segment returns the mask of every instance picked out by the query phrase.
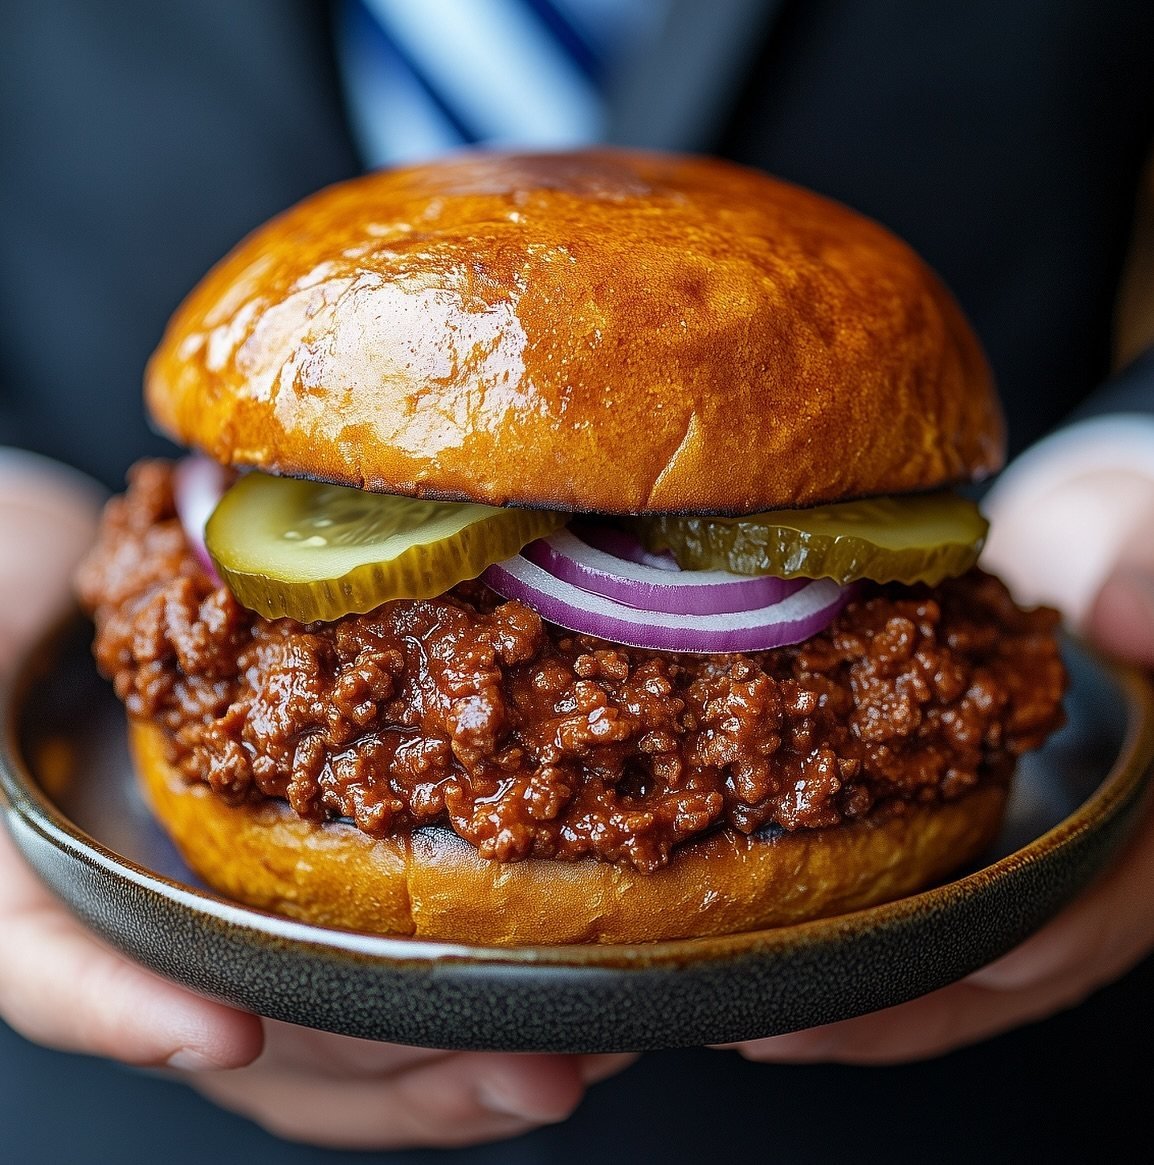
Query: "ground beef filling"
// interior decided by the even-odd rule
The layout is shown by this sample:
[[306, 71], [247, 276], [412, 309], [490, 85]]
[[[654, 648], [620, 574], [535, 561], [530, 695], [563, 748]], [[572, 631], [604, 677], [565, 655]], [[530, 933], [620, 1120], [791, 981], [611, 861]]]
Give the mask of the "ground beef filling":
[[798, 646], [749, 655], [677, 656], [622, 647], [565, 631], [474, 583], [428, 601], [398, 601], [327, 625], [267, 620], [246, 611], [199, 566], [174, 515], [169, 466], [147, 462], [134, 471], [128, 493], [108, 506], [99, 544], [81, 571], [78, 591], [98, 624], [94, 654], [132, 716], [160, 723], [169, 735], [169, 759], [190, 782], [203, 782], [233, 804], [280, 797], [310, 821], [345, 817], [373, 836], [391, 835], [436, 822], [450, 827], [490, 859], [597, 857], [652, 872], [682, 843], [724, 825], [748, 834], [767, 827], [812, 829], [962, 796], [980, 781], [1006, 782], [1017, 755], [1038, 745], [1059, 722], [1064, 676], [1055, 643], [1055, 613], [1018, 610], [999, 581], [978, 571], [934, 589], [866, 586], [829, 629]]

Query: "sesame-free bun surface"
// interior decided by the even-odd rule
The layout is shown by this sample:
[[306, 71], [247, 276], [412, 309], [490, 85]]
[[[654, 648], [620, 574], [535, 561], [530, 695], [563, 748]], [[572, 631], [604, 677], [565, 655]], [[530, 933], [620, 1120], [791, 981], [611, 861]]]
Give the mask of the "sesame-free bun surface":
[[277, 800], [231, 808], [203, 785], [189, 785], [166, 761], [163, 729], [134, 719], [129, 730], [137, 771], [151, 806], [191, 868], [210, 886], [234, 900], [317, 924], [367, 932], [496, 945], [638, 942], [743, 932], [833, 915], [898, 898], [936, 882], [980, 856], [997, 834], [1005, 803], [1004, 788], [984, 784], [957, 801], [935, 806], [912, 806], [904, 815], [759, 840], [725, 831], [678, 850], [668, 866], [649, 876], [599, 861], [573, 862], [534, 860], [505, 864], [482, 859], [473, 847], [446, 829], [427, 828], [405, 837], [374, 839], [349, 825], [308, 823]]
[[254, 232], [205, 278], [176, 313], [147, 373], [148, 404], [162, 429], [224, 463], [396, 493], [602, 512], [741, 512], [928, 488], [984, 475], [1001, 464], [1003, 428], [984, 357], [953, 299], [911, 250], [883, 228], [836, 203], [754, 171], [710, 159], [604, 150], [544, 155], [467, 154], [415, 168], [376, 173], [324, 190]]

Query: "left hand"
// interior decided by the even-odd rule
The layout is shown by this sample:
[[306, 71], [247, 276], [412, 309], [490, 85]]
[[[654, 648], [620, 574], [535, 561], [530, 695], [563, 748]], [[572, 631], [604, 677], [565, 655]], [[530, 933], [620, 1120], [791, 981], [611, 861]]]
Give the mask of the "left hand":
[[[5, 829], [0, 806], [0, 1018], [29, 1039], [46, 1046], [105, 1057], [141, 1067], [171, 1070], [211, 1099], [286, 1138], [335, 1147], [373, 1149], [474, 1144], [513, 1136], [569, 1116], [589, 1085], [625, 1067], [634, 1057], [449, 1053], [367, 1042], [266, 1021], [194, 994], [143, 969], [103, 945], [41, 883], [25, 864]], [[36, 635], [67, 609], [70, 581], [78, 557], [93, 538], [98, 507], [96, 492], [63, 468], [27, 453], [0, 452], [0, 672], [15, 663]]]
[[[1011, 953], [957, 983], [897, 1007], [801, 1032], [733, 1045], [748, 1058], [765, 1061], [891, 1064], [933, 1057], [1042, 1018], [1073, 1005], [1126, 972], [1154, 948], [1154, 806], [1150, 805], [1122, 857], [1070, 907]], [[1105, 582], [1079, 606], [1073, 594], [1067, 604], [1049, 564], [1035, 562], [1021, 551], [1037, 542], [1039, 528], [1046, 525], [1037, 511], [999, 514], [984, 564], [998, 573], [1018, 592], [1061, 602], [1081, 632], [1113, 655], [1147, 667], [1154, 666], [1154, 479], [1110, 471], [1095, 480], [1083, 477], [1047, 498], [1051, 528], [1061, 529], [1063, 514], [1085, 518], [1088, 495], [1105, 504], [1122, 493], [1135, 521], [1104, 572]], [[1030, 571], [1050, 570], [1047, 594]], [[1077, 553], [1077, 538], [1067, 534], [1066, 553]]]
[[374, 1150], [420, 1147], [450, 1148], [506, 1139], [566, 1118], [579, 1103], [587, 1087], [621, 1070], [636, 1058], [628, 1054], [572, 1056], [439, 1051], [367, 1041], [264, 1020], [264, 1052], [252, 1064], [232, 1071], [184, 1074], [185, 1081], [223, 1108], [238, 1112], [282, 1139], [332, 1148]]
[[[107, 1057], [138, 1066], [188, 1065], [226, 1069], [250, 1062], [261, 1050], [260, 1024], [256, 1018], [192, 994], [130, 962], [103, 945], [45, 887], [24, 862], [4, 826], [4, 811], [0, 804], [0, 1018], [30, 1040], [49, 1047]], [[29, 453], [0, 450], [0, 672], [14, 665], [34, 639], [70, 606], [70, 580], [76, 563], [94, 535], [99, 507], [98, 490], [75, 473]]]

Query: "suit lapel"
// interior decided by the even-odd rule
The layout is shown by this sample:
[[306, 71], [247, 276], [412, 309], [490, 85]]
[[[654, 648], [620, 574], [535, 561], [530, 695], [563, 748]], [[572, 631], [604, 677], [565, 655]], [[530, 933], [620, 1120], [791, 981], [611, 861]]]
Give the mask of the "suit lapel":
[[784, 0], [671, 0], [661, 31], [647, 53], [631, 68], [610, 98], [608, 139], [611, 143], [657, 149], [700, 150], [707, 147], [733, 105], [749, 67], [784, 5]]

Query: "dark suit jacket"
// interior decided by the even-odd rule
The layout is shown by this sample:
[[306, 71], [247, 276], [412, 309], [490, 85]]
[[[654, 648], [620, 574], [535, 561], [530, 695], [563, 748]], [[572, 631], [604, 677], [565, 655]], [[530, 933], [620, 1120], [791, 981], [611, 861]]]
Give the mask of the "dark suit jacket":
[[[867, 0], [744, 1], [755, 18], [740, 45], [744, 71], [710, 93], [711, 119], [694, 130], [694, 143], [809, 185], [873, 215], [905, 237], [939, 270], [978, 326], [1006, 400], [1016, 449], [1057, 423], [1101, 382], [1108, 368], [1110, 320], [1139, 179], [1154, 133], [1154, 5], [1138, 0], [1059, 0], [1010, 6], [997, 0], [917, 5]], [[146, 435], [138, 395], [142, 366], [171, 310], [202, 272], [246, 231], [299, 196], [360, 168], [344, 119], [325, 5], [301, 0], [175, 0], [94, 5], [77, 0], [8, 0], [0, 49], [0, 440], [58, 455], [115, 485], [129, 461], [157, 445]], [[644, 125], [645, 94], [633, 98], [634, 124]], [[1150, 408], [1147, 382], [1126, 403]], [[675, 58], [654, 71], [676, 77]]]
[[[940, 270], [978, 326], [1006, 398], [1015, 448], [1028, 443], [1079, 406], [1154, 408], [1154, 357], [1093, 399], [1108, 370], [1112, 309], [1141, 171], [1154, 134], [1154, 6], [1146, 0], [1049, 0], [1045, 3], [912, 4], [888, 0], [789, 0], [765, 5], [739, 39], [741, 68], [716, 87], [696, 144], [806, 184], [865, 210], [904, 236]], [[93, 4], [78, 0], [6, 0], [0, 20], [0, 441], [44, 450], [117, 485], [131, 460], [162, 445], [146, 428], [138, 398], [142, 366], [171, 310], [202, 272], [250, 227], [322, 184], [354, 174], [360, 166], [344, 122], [326, 6], [301, 0], [164, 0]], [[472, 1155], [487, 1161], [748, 1159], [960, 1160], [1069, 1159], [1080, 1148], [1100, 1159], [1145, 1110], [1144, 1079], [1128, 1071], [1153, 999], [1150, 967], [1077, 1012], [937, 1064], [878, 1071], [754, 1067], [712, 1052], [657, 1056], [597, 1094], [572, 1125]], [[321, 1160], [329, 1155], [285, 1148], [168, 1085], [29, 1048], [0, 1032], [0, 1123], [12, 1161]]]

